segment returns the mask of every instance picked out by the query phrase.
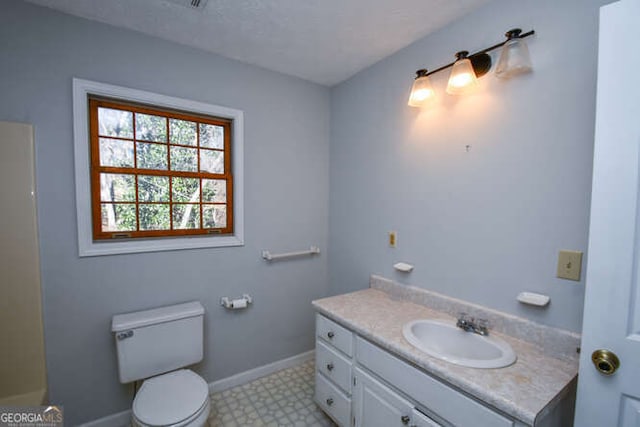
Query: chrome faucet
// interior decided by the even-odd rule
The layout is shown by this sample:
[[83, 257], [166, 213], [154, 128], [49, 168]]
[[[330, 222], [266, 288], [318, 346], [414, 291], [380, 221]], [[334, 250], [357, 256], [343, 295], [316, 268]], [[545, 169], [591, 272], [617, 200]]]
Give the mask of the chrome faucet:
[[465, 313], [460, 313], [456, 323], [456, 326], [462, 329], [467, 332], [471, 332], [476, 333], [480, 335], [485, 336], [489, 335], [488, 325], [488, 321], [485, 319], [475, 319], [469, 316]]

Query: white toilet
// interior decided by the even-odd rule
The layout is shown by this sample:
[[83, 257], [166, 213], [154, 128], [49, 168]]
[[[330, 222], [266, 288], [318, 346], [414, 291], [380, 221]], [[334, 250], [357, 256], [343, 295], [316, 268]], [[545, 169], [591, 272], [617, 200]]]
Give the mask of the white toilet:
[[203, 360], [203, 326], [204, 308], [198, 301], [113, 316], [112, 329], [115, 335], [120, 382], [125, 383], [145, 379], [135, 397], [132, 410], [132, 422], [133, 426], [148, 427], [170, 426], [175, 427], [201, 427], [206, 425], [210, 410], [210, 404], [207, 382], [191, 370], [181, 368]]

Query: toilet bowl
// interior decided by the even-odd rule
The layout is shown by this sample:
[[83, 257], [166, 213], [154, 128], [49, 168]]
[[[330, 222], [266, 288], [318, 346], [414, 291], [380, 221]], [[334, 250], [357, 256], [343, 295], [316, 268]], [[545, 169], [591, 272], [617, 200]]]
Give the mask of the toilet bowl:
[[147, 379], [144, 381], [133, 402], [133, 425], [139, 427], [157, 427], [161, 426], [182, 427], [202, 427], [206, 424], [210, 411], [210, 403], [207, 383], [191, 370], [183, 369]]
[[206, 425], [210, 410], [210, 403], [207, 382], [193, 371], [184, 368], [203, 360], [203, 326], [204, 308], [198, 301], [180, 304], [113, 316], [112, 327], [116, 344], [119, 378], [122, 383], [144, 380], [134, 399], [132, 410], [132, 425], [142, 427], [201, 427]]

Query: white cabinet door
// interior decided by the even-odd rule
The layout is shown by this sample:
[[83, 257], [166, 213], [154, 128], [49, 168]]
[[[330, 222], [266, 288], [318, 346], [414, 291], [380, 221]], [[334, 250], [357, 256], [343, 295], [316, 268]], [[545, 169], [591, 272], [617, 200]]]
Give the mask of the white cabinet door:
[[353, 390], [353, 407], [356, 427], [402, 427], [414, 425], [411, 421], [412, 417], [413, 405], [392, 390], [369, 375], [357, 367], [355, 370], [355, 386]]
[[[594, 427], [609, 426], [640, 427], [640, 165], [640, 87], [637, 82], [640, 65], [640, 51], [637, 46], [640, 35], [638, 20], [640, 16], [640, 2], [636, 0], [624, 0], [602, 7], [601, 12], [595, 147], [588, 265], [587, 270], [581, 357], [579, 375], [575, 426]], [[620, 365], [617, 373], [612, 366], [603, 355], [592, 363], [592, 353], [604, 349], [617, 353]], [[596, 366], [607, 371], [603, 374], [597, 371]]]

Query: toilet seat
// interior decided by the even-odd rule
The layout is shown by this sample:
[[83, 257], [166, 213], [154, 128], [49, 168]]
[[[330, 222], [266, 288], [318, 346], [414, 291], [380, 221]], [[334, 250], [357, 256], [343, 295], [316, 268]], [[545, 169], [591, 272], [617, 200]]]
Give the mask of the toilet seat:
[[203, 412], [207, 412], [204, 417], [206, 419], [210, 407], [207, 383], [191, 370], [183, 369], [151, 378], [144, 381], [133, 402], [133, 415], [136, 422], [144, 426], [180, 426], [187, 425], [201, 416]]

